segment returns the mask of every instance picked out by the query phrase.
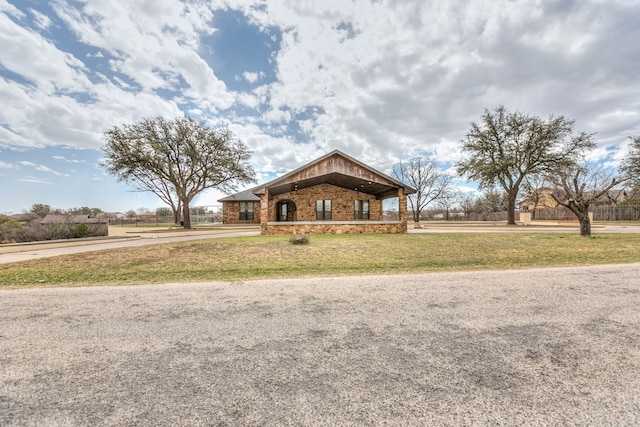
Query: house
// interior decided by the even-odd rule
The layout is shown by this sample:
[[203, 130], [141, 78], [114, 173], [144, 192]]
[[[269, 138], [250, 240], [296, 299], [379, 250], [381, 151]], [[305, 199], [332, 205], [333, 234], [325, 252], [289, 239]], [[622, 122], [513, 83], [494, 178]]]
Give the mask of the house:
[[[260, 224], [262, 235], [301, 234], [402, 233], [407, 232], [407, 196], [417, 191], [394, 179], [335, 149], [326, 155], [296, 169], [272, 181], [221, 199], [223, 224]], [[399, 209], [398, 220], [385, 220], [383, 216], [383, 200], [397, 198]]]
[[551, 209], [555, 208], [559, 205], [551, 195], [553, 189], [549, 188], [541, 188], [536, 190], [531, 194], [525, 197], [518, 205], [520, 212], [525, 212], [532, 211], [538, 209]]

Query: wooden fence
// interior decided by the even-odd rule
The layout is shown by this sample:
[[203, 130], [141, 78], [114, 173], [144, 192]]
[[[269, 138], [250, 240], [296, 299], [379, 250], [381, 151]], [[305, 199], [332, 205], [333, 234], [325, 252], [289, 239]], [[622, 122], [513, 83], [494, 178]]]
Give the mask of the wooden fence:
[[[590, 208], [590, 212], [593, 212], [593, 221], [636, 221], [640, 220], [640, 206], [595, 206]], [[563, 207], [538, 209], [529, 211], [532, 213], [532, 220], [550, 220], [565, 221], [576, 220], [576, 216], [569, 210]]]

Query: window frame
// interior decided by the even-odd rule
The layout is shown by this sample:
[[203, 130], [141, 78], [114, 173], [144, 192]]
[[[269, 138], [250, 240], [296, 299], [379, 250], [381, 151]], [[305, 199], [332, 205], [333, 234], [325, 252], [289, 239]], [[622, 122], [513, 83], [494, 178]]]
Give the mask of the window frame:
[[354, 220], [370, 220], [370, 204], [369, 200], [354, 200]]
[[316, 220], [332, 220], [332, 203], [330, 199], [321, 199], [316, 201]]
[[254, 219], [254, 203], [252, 202], [248, 202], [244, 201], [246, 202], [239, 202], [239, 220], [244, 221], [253, 221]]

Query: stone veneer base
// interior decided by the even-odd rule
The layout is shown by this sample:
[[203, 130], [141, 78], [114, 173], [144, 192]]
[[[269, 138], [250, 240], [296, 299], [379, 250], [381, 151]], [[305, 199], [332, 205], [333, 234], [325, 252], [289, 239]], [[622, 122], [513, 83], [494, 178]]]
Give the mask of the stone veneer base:
[[352, 234], [375, 233], [386, 233], [390, 234], [403, 233], [407, 233], [407, 224], [400, 221], [295, 221], [293, 222], [267, 222], [266, 229], [263, 226], [262, 233], [264, 235], [314, 234]]

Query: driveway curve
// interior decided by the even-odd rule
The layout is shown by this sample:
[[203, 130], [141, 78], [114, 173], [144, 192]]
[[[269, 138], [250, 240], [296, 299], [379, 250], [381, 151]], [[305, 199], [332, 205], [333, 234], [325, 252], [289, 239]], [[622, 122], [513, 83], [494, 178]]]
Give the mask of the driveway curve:
[[0, 292], [0, 426], [155, 425], [539, 425], [640, 425], [640, 264], [623, 265], [388, 276], [338, 277], [223, 283], [174, 284], [120, 287], [27, 289]]

